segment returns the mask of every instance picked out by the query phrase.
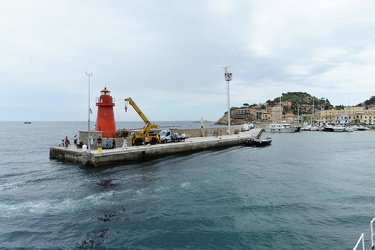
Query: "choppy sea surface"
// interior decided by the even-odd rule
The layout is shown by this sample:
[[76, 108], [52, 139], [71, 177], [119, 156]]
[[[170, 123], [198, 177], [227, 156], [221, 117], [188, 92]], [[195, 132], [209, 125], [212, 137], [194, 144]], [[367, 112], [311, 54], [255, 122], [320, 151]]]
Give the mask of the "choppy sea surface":
[[[262, 134], [273, 138], [272, 145], [265, 148], [254, 148], [238, 146], [225, 149], [204, 151], [186, 156], [168, 157], [153, 161], [113, 167], [93, 168], [49, 160], [49, 147], [58, 145], [65, 136], [71, 138], [81, 130], [87, 130], [87, 122], [34, 122], [27, 124], [20, 122], [0, 122], [0, 136], [2, 144], [0, 162], [0, 249], [74, 249], [78, 248], [119, 249], [353, 249], [361, 233], [365, 232], [366, 246], [370, 238], [370, 222], [375, 215], [375, 131], [359, 131], [351, 133], [305, 132], [290, 134]], [[191, 122], [163, 122], [164, 126], [200, 126]], [[142, 123], [121, 122], [117, 128], [142, 127]]]

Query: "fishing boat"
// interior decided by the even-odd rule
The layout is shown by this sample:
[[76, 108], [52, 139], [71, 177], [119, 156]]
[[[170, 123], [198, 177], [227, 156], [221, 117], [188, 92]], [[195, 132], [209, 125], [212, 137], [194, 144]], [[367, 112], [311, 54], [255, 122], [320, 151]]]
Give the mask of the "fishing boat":
[[256, 138], [250, 138], [245, 140], [245, 146], [259, 147], [263, 147], [268, 146], [271, 144], [272, 140], [270, 137], [268, 137], [264, 139]]

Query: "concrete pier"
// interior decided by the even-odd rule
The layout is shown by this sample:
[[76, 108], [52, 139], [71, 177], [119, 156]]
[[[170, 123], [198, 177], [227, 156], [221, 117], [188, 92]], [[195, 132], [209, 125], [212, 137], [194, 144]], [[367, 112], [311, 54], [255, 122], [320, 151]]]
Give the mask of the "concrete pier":
[[126, 149], [120, 148], [99, 151], [97, 150], [92, 150], [89, 152], [84, 152], [73, 145], [67, 147], [50, 147], [50, 159], [55, 159], [81, 165], [87, 165], [95, 167], [124, 164], [150, 160], [173, 155], [193, 153], [209, 149], [224, 148], [239, 145], [244, 145], [244, 141], [248, 138], [260, 136], [263, 130], [260, 127], [252, 130], [231, 135], [224, 135], [216, 137], [211, 136], [205, 137], [196, 137], [188, 138], [183, 142], [179, 142], [142, 146], [130, 146]]

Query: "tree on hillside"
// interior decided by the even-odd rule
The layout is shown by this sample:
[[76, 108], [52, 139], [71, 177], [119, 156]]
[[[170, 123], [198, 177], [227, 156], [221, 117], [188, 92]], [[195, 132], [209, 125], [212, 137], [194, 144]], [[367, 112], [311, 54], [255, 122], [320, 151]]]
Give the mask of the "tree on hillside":
[[344, 105], [337, 105], [336, 107], [335, 105], [335, 110], [343, 110], [345, 108]]
[[367, 106], [370, 105], [375, 104], [375, 96], [371, 96], [370, 99], [367, 100], [363, 103]]

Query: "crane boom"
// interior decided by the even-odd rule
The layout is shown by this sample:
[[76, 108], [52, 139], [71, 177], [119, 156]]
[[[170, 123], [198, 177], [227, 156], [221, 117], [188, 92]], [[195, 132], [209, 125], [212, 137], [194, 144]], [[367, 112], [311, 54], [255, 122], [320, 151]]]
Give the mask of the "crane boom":
[[129, 98], [125, 98], [125, 101], [129, 102], [129, 104], [133, 106], [134, 109], [146, 124], [151, 123], [148, 119], [143, 113], [140, 109], [132, 99], [131, 97], [127, 97]]
[[[156, 124], [151, 123], [148, 119], [143, 113], [137, 105], [132, 99], [131, 97], [127, 97], [129, 98], [125, 98], [125, 101], [129, 102], [129, 104], [133, 106], [134, 109], [142, 119], [145, 123], [145, 125], [139, 133], [134, 137], [133, 138], [133, 144], [138, 145], [142, 144], [145, 140], [149, 133], [152, 128], [160, 128], [160, 126]], [[158, 142], [160, 142], [160, 138], [157, 136], [151, 136]]]

